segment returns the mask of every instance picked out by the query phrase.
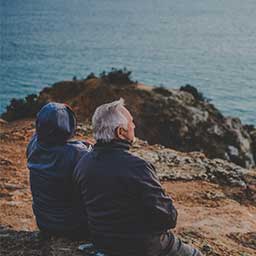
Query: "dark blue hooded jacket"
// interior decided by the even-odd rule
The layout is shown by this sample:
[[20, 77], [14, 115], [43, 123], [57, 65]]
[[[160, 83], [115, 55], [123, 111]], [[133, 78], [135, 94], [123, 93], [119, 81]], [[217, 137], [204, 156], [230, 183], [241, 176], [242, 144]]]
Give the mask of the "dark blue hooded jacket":
[[75, 132], [76, 122], [75, 115], [69, 107], [63, 104], [57, 103], [49, 103], [43, 107], [37, 115], [36, 126], [36, 132], [32, 138], [27, 148], [27, 165], [30, 171], [30, 182], [33, 200], [33, 209], [36, 219], [39, 228], [48, 231], [59, 232], [72, 231], [82, 227], [87, 228], [87, 218], [81, 204], [77, 190], [72, 181], [74, 168], [77, 162], [88, 152], [88, 148], [84, 143], [77, 141], [69, 141]]

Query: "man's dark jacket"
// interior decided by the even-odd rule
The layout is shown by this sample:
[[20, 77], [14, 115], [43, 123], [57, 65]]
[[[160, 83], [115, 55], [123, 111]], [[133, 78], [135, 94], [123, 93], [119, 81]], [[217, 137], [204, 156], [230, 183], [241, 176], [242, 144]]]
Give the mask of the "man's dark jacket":
[[80, 189], [84, 205], [87, 210], [89, 227], [96, 245], [100, 249], [113, 255], [138, 255], [143, 256], [152, 255], [153, 250], [152, 238], [159, 235], [171, 228], [175, 228], [177, 213], [169, 196], [166, 196], [155, 173], [154, 167], [142, 159], [129, 153], [130, 144], [123, 141], [113, 141], [110, 143], [97, 143], [92, 151], [84, 156], [77, 165], [74, 174], [74, 179]]
[[74, 232], [82, 226], [87, 229], [87, 218], [84, 212], [79, 195], [72, 181], [73, 173], [75, 166], [82, 156], [88, 153], [88, 147], [81, 142], [77, 141], [69, 141], [69, 138], [74, 134], [76, 123], [75, 117], [71, 109], [63, 104], [53, 103], [49, 103], [41, 109], [37, 116], [36, 125], [36, 132], [32, 138], [27, 148], [27, 165], [30, 171], [30, 182], [33, 200], [33, 209], [39, 229], [53, 233]]

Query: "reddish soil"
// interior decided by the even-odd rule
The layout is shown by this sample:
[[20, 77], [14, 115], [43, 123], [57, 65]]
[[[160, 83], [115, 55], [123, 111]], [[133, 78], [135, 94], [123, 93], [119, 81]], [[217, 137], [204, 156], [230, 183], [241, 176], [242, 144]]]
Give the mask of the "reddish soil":
[[[204, 252], [204, 255], [235, 256], [256, 256], [256, 207], [248, 203], [241, 205], [236, 201], [229, 198], [222, 192], [224, 190], [219, 185], [203, 181], [191, 181], [189, 182], [177, 181], [175, 182], [164, 182], [163, 185], [168, 193], [171, 195], [178, 210], [178, 223], [175, 233], [180, 236], [183, 240], [196, 246]], [[0, 226], [6, 227], [0, 233], [0, 255], [83, 255], [76, 250], [78, 243], [69, 242], [64, 240], [53, 240], [46, 242], [40, 241], [35, 235], [36, 226], [31, 207], [31, 197], [29, 185], [29, 173], [26, 167], [26, 159], [25, 152], [28, 141], [34, 131], [34, 122], [31, 120], [23, 120], [5, 124], [0, 123], [0, 146], [1, 150], [0, 159]]]

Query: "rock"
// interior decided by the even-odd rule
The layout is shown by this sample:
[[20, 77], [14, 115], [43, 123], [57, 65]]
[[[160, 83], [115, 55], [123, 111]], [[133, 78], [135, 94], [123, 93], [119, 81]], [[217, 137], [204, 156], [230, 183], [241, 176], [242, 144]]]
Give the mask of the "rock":
[[[210, 181], [222, 185], [226, 185], [235, 187], [239, 187], [242, 189], [248, 189], [248, 186], [251, 185], [250, 193], [254, 194], [252, 186], [256, 185], [256, 171], [245, 169], [239, 166], [221, 159], [209, 159], [203, 154], [199, 152], [183, 153], [167, 148], [160, 148], [151, 146], [151, 150], [149, 150], [145, 147], [138, 147], [133, 149], [133, 153], [151, 162], [156, 168], [157, 173], [160, 178], [164, 180], [184, 180], [188, 181], [193, 180], [201, 180]], [[250, 198], [254, 198], [252, 194]]]
[[13, 165], [13, 162], [7, 159], [0, 158], [0, 165], [5, 166], [9, 166]]
[[203, 245], [202, 252], [204, 253], [208, 253], [206, 254], [213, 252], [213, 248], [208, 244], [204, 244], [206, 245]]
[[[139, 138], [146, 140], [151, 144], [158, 144], [181, 151], [186, 152], [200, 151], [205, 153], [208, 158], [219, 158], [231, 161], [243, 167], [249, 168], [255, 166], [256, 152], [256, 133], [251, 126], [244, 126], [238, 118], [225, 117], [197, 91], [194, 87], [187, 85], [181, 90], [158, 88], [152, 89], [149, 87], [130, 82], [121, 85], [113, 80], [109, 83], [110, 75], [104, 73], [104, 79], [93, 77], [89, 79], [72, 81], [67, 81], [56, 83], [51, 87], [43, 89], [38, 97], [33, 98], [33, 104], [40, 106], [45, 102], [54, 101], [67, 103], [72, 106], [80, 121], [90, 120], [97, 106], [123, 97], [125, 99], [127, 107], [133, 115], [136, 125], [136, 133]], [[82, 133], [87, 133], [87, 129], [79, 127], [78, 131]], [[12, 117], [17, 115], [10, 113]], [[23, 116], [19, 113], [19, 117]]]
[[3, 120], [5, 119], [0, 118], [0, 126], [3, 125], [7, 124], [7, 121]]
[[6, 189], [14, 191], [15, 190], [22, 189], [25, 187], [21, 186], [22, 185], [7, 183], [9, 184], [5, 184], [2, 186]]
[[229, 155], [237, 157], [239, 156], [239, 150], [235, 147], [231, 145], [228, 146], [229, 154]]
[[[248, 132], [244, 128], [239, 119], [230, 118], [226, 118], [211, 104], [205, 101], [199, 100], [188, 92], [176, 90], [167, 90], [171, 93], [162, 95], [153, 91], [139, 89], [132, 86], [121, 87], [117, 85], [106, 85], [101, 81], [94, 79], [93, 85], [91, 80], [87, 82], [84, 80], [84, 85], [79, 87], [80, 88], [74, 98], [65, 96], [65, 100], [75, 108], [80, 119], [90, 119], [96, 107], [101, 104], [121, 97], [125, 98], [126, 104], [132, 113], [136, 124], [136, 133], [138, 137], [146, 140], [151, 144], [159, 144], [182, 151], [201, 151], [211, 158], [220, 158], [232, 161], [244, 167], [251, 167], [255, 165], [252, 144], [252, 140]], [[59, 91], [67, 91], [67, 87], [72, 88], [78, 83], [68, 82], [56, 84], [51, 88], [41, 93], [42, 97], [53, 100], [60, 101], [64, 100]]]
[[249, 232], [247, 233], [242, 234], [240, 233], [232, 233], [228, 235], [229, 237], [230, 238], [235, 241], [235, 242], [240, 244], [246, 247], [252, 248], [252, 249], [256, 250], [256, 232]]

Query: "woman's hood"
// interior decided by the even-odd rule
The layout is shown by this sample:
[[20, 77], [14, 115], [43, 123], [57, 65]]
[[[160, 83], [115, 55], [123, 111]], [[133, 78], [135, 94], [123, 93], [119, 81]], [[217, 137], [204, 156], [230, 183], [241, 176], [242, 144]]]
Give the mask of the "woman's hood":
[[47, 104], [38, 112], [36, 122], [36, 132], [40, 143], [53, 145], [56, 144], [62, 144], [64, 143], [73, 136], [76, 128], [76, 118], [74, 113], [69, 106], [59, 103], [52, 102]]

